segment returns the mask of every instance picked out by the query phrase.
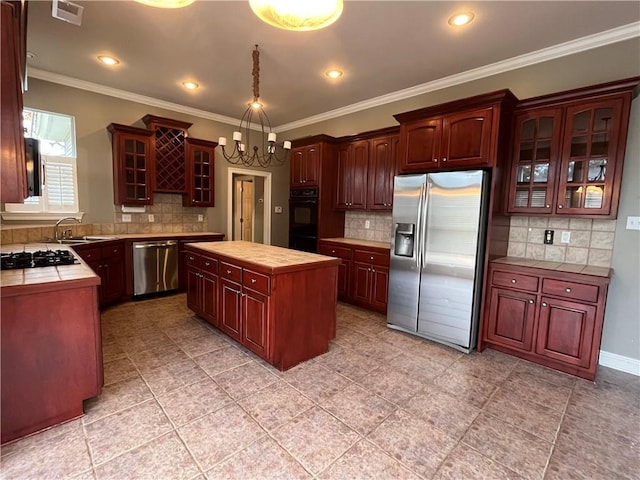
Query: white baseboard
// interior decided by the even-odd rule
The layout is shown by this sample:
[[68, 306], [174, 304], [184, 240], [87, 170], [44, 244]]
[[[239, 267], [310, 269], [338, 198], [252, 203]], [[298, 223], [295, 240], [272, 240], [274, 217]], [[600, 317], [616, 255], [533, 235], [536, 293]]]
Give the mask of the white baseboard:
[[618, 370], [638, 376], [640, 376], [640, 360], [600, 350], [599, 365], [600, 365]]

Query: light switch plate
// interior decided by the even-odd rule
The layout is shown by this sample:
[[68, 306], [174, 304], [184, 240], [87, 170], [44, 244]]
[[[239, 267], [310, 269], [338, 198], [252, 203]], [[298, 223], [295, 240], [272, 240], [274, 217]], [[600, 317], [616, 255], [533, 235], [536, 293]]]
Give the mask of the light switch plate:
[[638, 216], [628, 216], [627, 219], [626, 229], [629, 230], [640, 230], [640, 217]]
[[369, 229], [370, 227], [370, 220], [365, 220], [365, 226], [364, 224], [365, 229]]
[[561, 234], [561, 238], [560, 243], [562, 243], [566, 244], [570, 243], [570, 238], [571, 232], [569, 231], [562, 231]]
[[148, 221], [151, 223], [155, 222], [154, 214], [148, 214]]
[[282, 206], [275, 206], [274, 208], [274, 212], [277, 214], [281, 214], [282, 212]]

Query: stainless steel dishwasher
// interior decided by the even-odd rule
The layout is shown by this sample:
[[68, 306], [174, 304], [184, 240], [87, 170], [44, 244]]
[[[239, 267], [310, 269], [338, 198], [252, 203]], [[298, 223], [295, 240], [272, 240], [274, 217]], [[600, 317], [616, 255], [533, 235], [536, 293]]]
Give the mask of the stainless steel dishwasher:
[[134, 296], [167, 291], [178, 289], [178, 242], [174, 240], [165, 241], [133, 242], [133, 264]]

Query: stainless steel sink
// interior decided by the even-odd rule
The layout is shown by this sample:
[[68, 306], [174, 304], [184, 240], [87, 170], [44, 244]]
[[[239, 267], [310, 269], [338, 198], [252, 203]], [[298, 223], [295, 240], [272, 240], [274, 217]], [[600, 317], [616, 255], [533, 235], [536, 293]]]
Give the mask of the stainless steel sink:
[[114, 237], [100, 236], [84, 236], [82, 237], [73, 237], [61, 239], [57, 240], [58, 243], [63, 244], [82, 244], [97, 241], [111, 240]]

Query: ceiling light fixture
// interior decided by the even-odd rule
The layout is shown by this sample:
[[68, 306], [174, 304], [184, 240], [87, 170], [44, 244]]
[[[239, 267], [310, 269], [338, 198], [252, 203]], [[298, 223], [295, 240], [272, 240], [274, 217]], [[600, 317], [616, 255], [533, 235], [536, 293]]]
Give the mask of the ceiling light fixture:
[[119, 64], [120, 62], [117, 58], [109, 56], [103, 55], [101, 55], [97, 57], [99, 61], [107, 65], [112, 66]]
[[466, 12], [462, 13], [458, 13], [450, 17], [448, 21], [449, 25], [457, 27], [466, 25], [470, 23], [474, 18], [474, 14], [471, 12]]
[[343, 0], [249, 0], [250, 7], [261, 20], [271, 25], [282, 29], [296, 31], [308, 31], [322, 29], [334, 23], [340, 16], [343, 10]]
[[188, 6], [196, 0], [134, 0], [138, 3], [153, 7], [162, 8], [182, 8]]
[[[272, 130], [268, 117], [259, 100], [259, 55], [258, 44], [252, 53], [253, 67], [252, 71], [253, 81], [253, 99], [249, 104], [241, 119], [239, 131], [233, 131], [234, 150], [228, 155], [225, 149], [228, 140], [224, 137], [220, 137], [218, 143], [221, 147], [224, 158], [230, 163], [251, 166], [257, 165], [262, 167], [277, 166], [283, 165], [291, 147], [291, 141], [284, 141], [282, 147], [285, 151], [285, 158], [279, 158], [276, 154], [276, 135]], [[256, 114], [259, 125], [253, 123], [253, 115]], [[252, 135], [252, 129], [256, 130]]]
[[335, 70], [330, 70], [325, 73], [326, 76], [332, 79], [336, 79], [342, 76], [343, 74], [343, 72], [339, 70], [337, 70], [333, 69]]
[[184, 87], [190, 90], [194, 90], [198, 88], [199, 88], [199, 84], [197, 82], [189, 81], [185, 81], [181, 83]]

